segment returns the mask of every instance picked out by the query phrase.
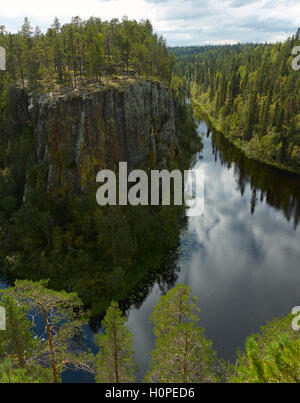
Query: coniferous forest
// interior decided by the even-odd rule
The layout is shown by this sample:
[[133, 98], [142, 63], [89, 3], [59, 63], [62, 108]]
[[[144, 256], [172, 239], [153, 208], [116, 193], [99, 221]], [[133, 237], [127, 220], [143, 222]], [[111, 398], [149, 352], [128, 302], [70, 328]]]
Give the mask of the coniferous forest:
[[[138, 23], [124, 18], [121, 23], [115, 20], [107, 22], [94, 18], [84, 22], [75, 17], [71, 23], [61, 27], [57, 18], [45, 35], [36, 29], [34, 33], [27, 18], [18, 34], [9, 34], [2, 28], [0, 45], [4, 45], [7, 52], [7, 72], [1, 72], [1, 135], [0, 144], [1, 166], [0, 186], [1, 206], [1, 269], [10, 278], [29, 278], [33, 280], [48, 279], [53, 287], [77, 292], [91, 310], [93, 316], [104, 312], [112, 297], [126, 302], [129, 293], [135, 295], [135, 289], [146, 277], [155, 278], [161, 274], [164, 253], [178, 246], [180, 229], [184, 224], [183, 208], [175, 206], [169, 208], [137, 206], [97, 208], [95, 201], [96, 186], [95, 179], [101, 164], [94, 171], [89, 189], [71, 196], [65, 191], [53, 196], [47, 187], [47, 177], [50, 168], [38, 160], [36, 151], [39, 146], [33, 135], [32, 119], [27, 110], [28, 94], [50, 93], [55, 99], [71, 89], [71, 96], [76, 97], [76, 90], [90, 90], [89, 83], [109, 91], [121, 91], [128, 81], [148, 80], [164, 83], [175, 95], [179, 129], [186, 134], [181, 140], [182, 151], [180, 155], [167, 155], [164, 167], [187, 167], [193, 151], [201, 149], [200, 140], [196, 137], [190, 108], [184, 102], [180, 93], [176, 94], [177, 80], [172, 75], [174, 57], [168, 54], [165, 41], [154, 33], [149, 21]], [[55, 165], [60, 166], [66, 155], [55, 148]], [[142, 165], [154, 166], [150, 153]], [[70, 161], [65, 168], [68, 173], [72, 170], [76, 162]], [[56, 131], [53, 135], [55, 143], [59, 143]], [[63, 129], [61, 142], [67, 132]]]
[[292, 49], [300, 44], [299, 31], [284, 43], [273, 44], [247, 44], [182, 48], [171, 49], [177, 57], [178, 72], [186, 78], [191, 86], [191, 93], [193, 101], [208, 115], [215, 127], [223, 133], [251, 158], [255, 158], [267, 163], [296, 172], [300, 173], [300, 140], [299, 136], [300, 120], [300, 100], [299, 96], [300, 78], [299, 73], [291, 68], [293, 59]]
[[[75, 294], [54, 291], [47, 288], [47, 282], [43, 281], [37, 283], [26, 281], [16, 281], [14, 288], [9, 288], [0, 294], [7, 313], [7, 331], [0, 334], [1, 383], [53, 383], [61, 382], [61, 375], [65, 369], [84, 370], [94, 375], [97, 383], [131, 383], [136, 381], [135, 374], [138, 368], [134, 360], [133, 337], [126, 325], [126, 321], [117, 303], [113, 301], [107, 311], [102, 323], [105, 332], [96, 336], [96, 343], [100, 351], [95, 355], [74, 340], [80, 333], [86, 319], [81, 302]], [[204, 329], [199, 326], [199, 309], [189, 287], [179, 284], [160, 299], [149, 319], [152, 323], [155, 337], [155, 348], [151, 353], [151, 363], [144, 380], [148, 383], [183, 383], [300, 383], [299, 363], [300, 343], [299, 335], [290, 328], [291, 316], [274, 320], [262, 328], [259, 334], [253, 335], [247, 339], [245, 352], [239, 352], [236, 363], [228, 364], [218, 358], [211, 341], [207, 339]], [[34, 337], [34, 322], [28, 318], [28, 311], [35, 320], [40, 314], [44, 318], [48, 337], [41, 340]]]
[[7, 70], [10, 74], [7, 78], [19, 84], [20, 88], [27, 88], [32, 91], [42, 88], [55, 93], [57, 85], [66, 85], [74, 88], [91, 80], [101, 80], [101, 78], [115, 74], [129, 73], [157, 78], [166, 83], [170, 82], [175, 58], [168, 54], [165, 40], [153, 32], [150, 20], [139, 22], [129, 20], [125, 17], [121, 22], [117, 20], [103, 21], [99, 18], [92, 17], [85, 22], [78, 17], [74, 17], [71, 22], [62, 26], [57, 17], [46, 33], [42, 33], [39, 27], [32, 29], [29, 19], [25, 18], [24, 23], [17, 34], [7, 33], [4, 26], [1, 27], [1, 46], [5, 47], [7, 54]]
[[[300, 310], [288, 305], [299, 297], [300, 135], [300, 71], [292, 68], [293, 49], [300, 45], [300, 29], [285, 41], [270, 43], [238, 43], [233, 45], [171, 46], [157, 33], [149, 20], [88, 18], [73, 17], [69, 23], [61, 23], [57, 17], [48, 29], [33, 28], [28, 17], [15, 33], [0, 24], [0, 46], [5, 49], [6, 69], [0, 72], [0, 316], [5, 311], [5, 330], [0, 330], [0, 383], [62, 383], [76, 373], [96, 383], [291, 383], [300, 383]], [[188, 217], [188, 203], [142, 203], [142, 189], [136, 195], [140, 202], [135, 205], [117, 203], [100, 207], [96, 202], [97, 174], [100, 170], [117, 170], [118, 164], [127, 159], [130, 172], [138, 168], [149, 174], [154, 171], [166, 172], [205, 168], [205, 210], [201, 217]], [[235, 322], [223, 323], [224, 336], [207, 318], [214, 317], [214, 323], [225, 310], [238, 318]], [[147, 335], [145, 351], [136, 351], [142, 343], [136, 330]], [[237, 334], [233, 353], [227, 329]], [[146, 312], [139, 326], [134, 326], [139, 319], [135, 312]], [[219, 302], [207, 313], [210, 301]], [[116, 196], [121, 197], [122, 187], [116, 187]], [[139, 362], [147, 363], [146, 368], [139, 369]]]

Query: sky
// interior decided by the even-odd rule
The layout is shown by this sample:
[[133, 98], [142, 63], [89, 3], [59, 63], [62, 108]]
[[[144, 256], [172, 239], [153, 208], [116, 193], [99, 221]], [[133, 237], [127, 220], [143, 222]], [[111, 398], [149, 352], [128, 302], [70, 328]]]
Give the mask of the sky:
[[103, 19], [121, 18], [125, 15], [130, 19], [150, 19], [156, 32], [163, 35], [170, 46], [177, 46], [246, 42], [273, 42], [285, 40], [289, 36], [295, 33], [300, 24], [300, 0], [161, 0], [24, 0], [1, 0], [0, 15], [0, 25], [5, 25], [7, 30], [16, 32], [22, 24], [24, 17], [28, 17], [33, 27], [38, 25], [44, 32], [52, 23], [56, 15], [62, 23], [70, 22], [72, 16], [80, 16], [83, 20], [93, 16]]

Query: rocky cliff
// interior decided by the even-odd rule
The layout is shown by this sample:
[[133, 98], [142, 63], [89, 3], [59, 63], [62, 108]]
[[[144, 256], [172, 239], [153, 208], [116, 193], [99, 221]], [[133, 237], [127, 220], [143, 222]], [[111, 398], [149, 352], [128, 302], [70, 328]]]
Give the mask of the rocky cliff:
[[124, 207], [99, 207], [96, 202], [96, 175], [100, 169], [107, 168], [117, 170], [119, 161], [127, 161], [130, 168], [188, 169], [192, 155], [201, 149], [200, 139], [196, 132], [191, 110], [188, 106], [179, 104], [174, 100], [171, 92], [158, 82], [126, 77], [122, 80], [108, 78], [99, 85], [88, 83], [77, 91], [65, 89], [53, 94], [30, 94], [16, 86], [8, 87], [7, 113], [0, 122], [0, 199], [4, 201], [0, 207], [0, 244], [0, 267], [12, 282], [18, 278], [37, 280], [44, 278], [50, 279], [49, 287], [60, 290], [76, 291], [94, 315], [102, 314], [113, 300], [122, 301], [125, 306], [130, 293], [141, 295], [139, 291], [160, 276], [167, 264], [173, 272], [175, 265], [164, 260], [166, 253], [178, 246], [185, 208], [178, 206], [151, 207], [141, 206], [135, 209]]
[[37, 154], [40, 163], [44, 163], [48, 172], [48, 189], [54, 193], [58, 190], [64, 193], [77, 193], [85, 190], [90, 184], [95, 183], [96, 174], [101, 169], [105, 168], [118, 170], [118, 161], [127, 161], [130, 168], [155, 166], [159, 168], [166, 168], [169, 160], [180, 152], [180, 136], [176, 121], [176, 106], [171, 92], [158, 82], [132, 79], [110, 85], [91, 84], [81, 89], [57, 94], [42, 94], [31, 97], [29, 109], [35, 130], [35, 134], [37, 141]]

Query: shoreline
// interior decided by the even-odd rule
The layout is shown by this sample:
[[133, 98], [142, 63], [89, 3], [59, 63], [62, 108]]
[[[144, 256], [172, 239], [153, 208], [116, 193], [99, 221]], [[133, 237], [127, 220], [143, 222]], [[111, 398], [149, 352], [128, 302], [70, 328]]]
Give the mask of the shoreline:
[[300, 171], [295, 170], [283, 164], [278, 163], [268, 160], [262, 159], [261, 157], [253, 155], [249, 155], [245, 150], [243, 146], [240, 142], [231, 138], [222, 131], [218, 126], [215, 119], [211, 117], [209, 113], [205, 111], [205, 107], [191, 94], [191, 102], [194, 112], [198, 109], [198, 112], [206, 121], [211, 129], [213, 129], [219, 133], [227, 140], [236, 147], [243, 153], [245, 157], [257, 162], [266, 166], [271, 167], [280, 171], [283, 173], [296, 176], [300, 179]]

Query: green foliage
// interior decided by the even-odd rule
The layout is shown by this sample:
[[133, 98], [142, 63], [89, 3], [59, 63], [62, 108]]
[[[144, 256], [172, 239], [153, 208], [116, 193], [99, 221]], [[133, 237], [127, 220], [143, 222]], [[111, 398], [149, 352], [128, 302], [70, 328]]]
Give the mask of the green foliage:
[[[1, 304], [6, 308], [7, 330], [0, 333], [0, 383], [43, 383], [60, 382], [60, 376], [65, 369], [82, 370], [95, 374], [96, 381], [100, 383], [119, 383], [134, 382], [137, 366], [134, 361], [133, 338], [126, 325], [126, 320], [116, 302], [112, 302], [102, 323], [104, 332], [94, 337], [101, 351], [95, 356], [89, 353], [79, 341], [81, 334], [82, 322], [81, 302], [75, 294], [54, 291], [47, 288], [47, 282], [17, 281], [15, 287], [1, 291]], [[196, 325], [198, 318], [196, 314], [198, 310], [191, 295], [190, 288], [180, 284], [160, 299], [151, 316], [156, 337], [155, 349], [151, 354], [151, 364], [144, 380], [148, 383], [211, 383], [227, 381], [233, 383], [300, 383], [299, 367], [300, 347], [300, 334], [292, 329], [293, 315], [274, 320], [263, 327], [259, 333], [247, 338], [245, 352], [239, 352], [237, 361], [226, 370], [223, 362], [218, 359], [211, 342], [205, 336], [205, 331]], [[45, 321], [47, 339], [40, 339], [33, 335], [36, 314]]]
[[158, 338], [155, 349], [151, 354], [151, 366], [149, 371], [145, 378], [145, 382], [160, 383], [211, 383], [216, 381], [216, 375], [214, 370], [214, 366], [216, 361], [216, 354], [211, 347], [212, 343], [206, 339], [204, 330], [191, 324], [180, 324], [175, 326], [165, 335]]
[[235, 383], [300, 383], [300, 367], [299, 363], [300, 351], [300, 337], [298, 333], [292, 329], [291, 325], [293, 317], [290, 315], [281, 319], [276, 319], [264, 326], [259, 333], [248, 338], [246, 342], [246, 351], [239, 354], [236, 364], [230, 368], [230, 372], [229, 381]]
[[[181, 150], [170, 150], [170, 157], [166, 162], [169, 169], [185, 169], [189, 167], [191, 155], [201, 148], [195, 129], [191, 108], [185, 104], [187, 84], [173, 75], [174, 56], [168, 54], [165, 41], [154, 33], [150, 21], [129, 21], [126, 17], [121, 20], [103, 21], [95, 17], [83, 22], [78, 16], [69, 23], [62, 26], [57, 18], [45, 35], [37, 28], [34, 33], [27, 18], [18, 34], [7, 33], [4, 28], [0, 33], [0, 45], [5, 47], [7, 52], [7, 72], [1, 72], [0, 91], [0, 261], [1, 269], [12, 283], [17, 279], [30, 279], [34, 281], [50, 278], [49, 286], [56, 290], [76, 291], [86, 306], [90, 308], [93, 316], [104, 314], [112, 299], [120, 301], [127, 299], [131, 292], [149, 277], [160, 273], [165, 252], [178, 246], [184, 208], [174, 207], [123, 207], [100, 209], [96, 204], [94, 187], [88, 194], [79, 194], [71, 198], [63, 193], [53, 198], [47, 187], [49, 165], [38, 160], [37, 153], [38, 146], [33, 133], [33, 124], [28, 113], [28, 93], [34, 94], [48, 91], [54, 98], [59, 91], [81, 88], [98, 81], [105, 85], [118, 82], [121, 74], [125, 81], [137, 76], [148, 77], [152, 80], [159, 80], [168, 86], [172, 82], [172, 90], [176, 99]], [[155, 161], [150, 154], [143, 168], [154, 167]], [[75, 167], [74, 160], [66, 163], [68, 171]], [[86, 169], [83, 175], [90, 175]], [[53, 126], [53, 136], [57, 135]]]
[[262, 357], [257, 344], [253, 338], [249, 338], [246, 343], [246, 350], [249, 363], [249, 373], [247, 376], [247, 382], [264, 383], [300, 383], [300, 368], [299, 364], [300, 350], [300, 338], [293, 341], [286, 336], [280, 338], [280, 340], [269, 345], [264, 355]]
[[16, 301], [9, 295], [4, 296], [1, 301], [1, 306], [6, 310], [6, 330], [1, 332], [0, 333], [0, 361], [1, 361], [8, 357], [12, 363], [20, 368], [25, 368], [25, 367], [35, 354], [38, 348], [38, 341], [33, 338], [33, 324], [25, 317], [28, 313], [28, 307], [17, 305]]
[[300, 74], [292, 69], [292, 47], [299, 45], [299, 37], [293, 36], [283, 43], [269, 44], [246, 44], [184, 48], [176, 48], [171, 50], [177, 55], [177, 72], [185, 77], [192, 86], [192, 98], [208, 116], [216, 128], [221, 131], [250, 157], [254, 158], [273, 165], [299, 173], [299, 150]]
[[[160, 272], [165, 252], [178, 245], [184, 207], [172, 206], [155, 207], [137, 206], [99, 208], [96, 203], [94, 187], [88, 194], [74, 196], [71, 201], [67, 196], [52, 197], [47, 191], [47, 168], [34, 159], [36, 146], [33, 142], [27, 127], [20, 127], [11, 138], [10, 130], [1, 139], [3, 143], [4, 164], [0, 172], [0, 239], [1, 245], [0, 256], [1, 268], [12, 282], [17, 278], [26, 278], [36, 281], [49, 277], [51, 288], [77, 292], [87, 306], [92, 307], [92, 315], [103, 314], [113, 299], [124, 300], [132, 290], [140, 284], [150, 272]], [[179, 155], [174, 155], [167, 162], [171, 170], [179, 167], [184, 169], [189, 166], [192, 148], [201, 148], [198, 142], [193, 143], [196, 137], [191, 113], [183, 105], [178, 107], [182, 116], [180, 129], [182, 133], [183, 152]]]
[[195, 303], [196, 298], [191, 297], [191, 288], [181, 284], [168, 292], [166, 296], [161, 297], [150, 318], [154, 326], [154, 333], [156, 337], [155, 349], [151, 354], [151, 363], [150, 368], [145, 378], [145, 382], [164, 383], [202, 383], [215, 382], [217, 378], [217, 368], [219, 364], [216, 359], [216, 354], [211, 347], [212, 343], [206, 339], [204, 330], [196, 326], [199, 319], [196, 313], [200, 312]]
[[8, 359], [6, 359], [0, 362], [0, 383], [41, 383], [46, 380], [44, 379], [36, 376], [36, 374], [31, 373], [26, 369], [18, 368], [14, 368], [11, 361]]
[[167, 295], [161, 297], [153, 312], [150, 317], [150, 319], [154, 326], [154, 333], [156, 337], [159, 337], [165, 335], [173, 328], [178, 325], [185, 323], [196, 324], [199, 319], [197, 314], [200, 310], [196, 305], [197, 297], [191, 297], [191, 288], [182, 284], [181, 283], [167, 293]]
[[91, 79], [100, 81], [102, 77], [114, 74], [120, 74], [156, 77], [167, 84], [170, 83], [174, 62], [173, 56], [168, 54], [164, 39], [153, 33], [153, 29], [149, 20], [139, 22], [131, 21], [124, 17], [122, 21], [115, 19], [107, 21], [92, 17], [85, 21], [75, 16], [71, 22], [62, 26], [57, 18], [45, 34], [37, 27], [34, 33], [27, 18], [25, 18], [23, 26], [17, 34], [7, 33], [4, 28], [0, 34], [0, 45], [5, 47], [7, 54], [7, 76], [18, 82], [22, 88], [28, 88], [32, 90], [45, 89], [55, 94], [59, 86], [64, 85], [76, 87], [87, 84]]
[[96, 336], [96, 342], [100, 349], [95, 361], [96, 371], [96, 381], [99, 383], [127, 383], [135, 381], [135, 372], [137, 368], [133, 356], [133, 341], [132, 336], [126, 326], [126, 319], [122, 317], [122, 313], [119, 308], [117, 302], [112, 302], [102, 323], [104, 328], [105, 333]]
[[[159, 271], [166, 251], [178, 245], [183, 208], [176, 207], [151, 208], [145, 207], [130, 207], [99, 209], [96, 203], [94, 190], [88, 195], [80, 195], [71, 200], [64, 196], [54, 199], [47, 191], [47, 169], [35, 159], [36, 146], [26, 124], [16, 128], [16, 118], [12, 127], [3, 114], [0, 114], [0, 124], [3, 118], [3, 131], [0, 138], [0, 153], [4, 154], [0, 162], [0, 223], [2, 230], [0, 234], [1, 249], [0, 254], [1, 268], [12, 281], [18, 278], [29, 278], [35, 281], [48, 277], [52, 288], [77, 291], [87, 306], [92, 306], [93, 315], [102, 314], [113, 299], [121, 300], [126, 298], [132, 289], [138, 285], [150, 272]], [[172, 157], [172, 161], [168, 162], [171, 168], [188, 167], [191, 154], [191, 143], [196, 137], [190, 111], [186, 114], [183, 105], [180, 109], [184, 115], [181, 121], [182, 142], [184, 146], [182, 155]]]
[[[35, 316], [39, 315], [44, 320], [47, 338], [40, 346], [31, 344], [34, 342], [30, 340], [29, 325], [26, 319], [21, 320], [20, 325], [24, 323], [24, 329], [15, 336], [15, 332], [18, 328], [11, 331], [7, 334], [9, 345], [12, 344], [12, 351], [11, 355], [16, 354], [18, 357], [20, 367], [25, 367], [25, 353], [29, 354], [33, 347], [36, 347], [33, 355], [31, 358], [36, 365], [40, 365], [47, 367], [51, 366], [52, 372], [52, 382], [59, 382], [61, 373], [67, 368], [83, 369], [88, 369], [92, 358], [88, 352], [77, 349], [71, 348], [73, 338], [79, 334], [84, 323], [84, 316], [81, 302], [75, 293], [69, 294], [63, 291], [61, 292], [54, 291], [47, 288], [48, 281], [33, 282], [25, 280], [17, 280], [14, 287], [1, 291], [4, 302], [11, 305], [7, 307], [14, 313], [8, 315], [16, 321], [23, 312], [30, 312], [30, 315]], [[3, 355], [7, 354], [9, 351], [5, 350], [6, 346], [4, 344]]]

